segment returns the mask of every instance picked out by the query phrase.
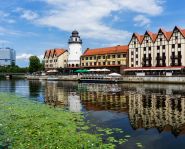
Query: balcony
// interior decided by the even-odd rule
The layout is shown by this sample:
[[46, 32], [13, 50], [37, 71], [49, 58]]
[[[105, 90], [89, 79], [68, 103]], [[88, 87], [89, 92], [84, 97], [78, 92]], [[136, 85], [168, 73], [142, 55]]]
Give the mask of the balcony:
[[166, 56], [158, 56], [157, 55], [156, 60], [161, 60], [166, 59]]
[[169, 57], [172, 59], [181, 59], [182, 57], [182, 55], [173, 55]]
[[170, 63], [171, 66], [182, 66], [182, 63]]
[[145, 61], [151, 61], [152, 59], [152, 57], [143, 57], [142, 60]]

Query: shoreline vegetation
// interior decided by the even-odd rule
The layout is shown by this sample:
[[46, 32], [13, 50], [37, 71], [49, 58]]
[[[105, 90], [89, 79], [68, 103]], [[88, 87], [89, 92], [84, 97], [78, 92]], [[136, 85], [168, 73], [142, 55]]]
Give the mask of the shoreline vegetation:
[[[116, 133], [114, 132], [124, 133], [121, 129], [115, 128], [114, 130], [109, 128], [103, 129], [95, 126], [92, 126], [86, 122], [83, 113], [73, 113], [63, 108], [56, 108], [34, 101], [12, 94], [4, 93], [0, 93], [0, 115], [1, 119], [0, 124], [0, 148], [26, 149], [50, 149], [54, 148], [67, 149], [90, 149], [101, 148], [99, 149], [115, 148], [117, 144], [121, 145], [128, 141], [131, 136], [127, 134], [124, 138], [118, 139], [111, 137], [111, 134]], [[143, 147], [141, 143], [136, 143], [137, 147], [141, 148]], [[96, 127], [96, 132], [91, 132], [92, 127]]]

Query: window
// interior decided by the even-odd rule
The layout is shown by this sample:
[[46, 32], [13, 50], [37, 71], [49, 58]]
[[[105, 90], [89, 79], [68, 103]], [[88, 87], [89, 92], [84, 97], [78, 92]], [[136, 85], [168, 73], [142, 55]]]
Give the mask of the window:
[[105, 61], [104, 63], [103, 61], [103, 65], [106, 65]]
[[138, 54], [136, 54], [136, 58], [138, 58]]
[[115, 58], [115, 55], [112, 55], [112, 58]]
[[88, 63], [86, 63], [86, 66], [88, 66]]
[[133, 60], [135, 59], [131, 58], [131, 62], [135, 61]]
[[90, 57], [90, 60], [92, 60], [92, 57]]
[[96, 65], [96, 62], [94, 62], [94, 65]]
[[78, 67], [78, 64], [76, 64], [76, 67]]
[[103, 59], [105, 59], [105, 56], [103, 56]]
[[181, 44], [178, 44], [178, 48], [181, 48]]
[[134, 52], [132, 50], [131, 55], [134, 55]]
[[82, 63], [82, 66], [84, 66], [84, 63]]
[[123, 57], [126, 57], [126, 54], [123, 54]]
[[90, 62], [90, 66], [92, 66], [92, 62]]
[[86, 60], [88, 60], [88, 57], [86, 57]]
[[163, 45], [162, 48], [165, 49], [165, 45]]
[[160, 50], [160, 46], [157, 46], [157, 50]]
[[96, 56], [94, 56], [94, 60], [96, 60]]
[[121, 63], [120, 61], [117, 62], [119, 66]]
[[134, 46], [136, 43], [136, 41], [134, 41]]
[[149, 51], [151, 51], [151, 47], [149, 47]]
[[136, 65], [138, 65], [138, 61], [136, 61]]
[[82, 59], [83, 60], [84, 60], [83, 56]]
[[136, 48], [136, 52], [138, 52], [138, 48]]
[[115, 65], [115, 61], [112, 61], [112, 64]]
[[108, 65], [110, 65], [110, 61], [109, 60]]
[[132, 67], [134, 67], [133, 63], [131, 66]]
[[175, 44], [172, 44], [172, 48], [175, 48]]
[[162, 38], [160, 38], [160, 42], [162, 42]]
[[117, 55], [117, 58], [120, 58], [120, 55]]
[[148, 43], [148, 40], [146, 40], [146, 43]]
[[178, 36], [175, 36], [175, 40], [178, 40]]
[[101, 56], [98, 56], [98, 59], [101, 59]]
[[101, 65], [101, 62], [98, 62], [98, 65]]
[[108, 55], [107, 58], [110, 59], [110, 55]]

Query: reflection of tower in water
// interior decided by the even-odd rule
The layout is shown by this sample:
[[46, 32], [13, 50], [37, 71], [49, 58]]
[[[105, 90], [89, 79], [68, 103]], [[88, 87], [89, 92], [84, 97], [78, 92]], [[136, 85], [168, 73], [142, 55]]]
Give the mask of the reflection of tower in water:
[[177, 136], [182, 133], [185, 133], [185, 98], [172, 98], [172, 97], [168, 95], [148, 94], [145, 95], [136, 93], [134, 94], [129, 94], [129, 114], [130, 122], [132, 126], [134, 129], [143, 128], [149, 129], [150, 128], [157, 128], [159, 132], [164, 131], [170, 131], [176, 136]]
[[72, 112], [80, 112], [82, 110], [82, 106], [80, 100], [80, 96], [77, 95], [76, 92], [70, 92], [68, 96], [69, 110]]

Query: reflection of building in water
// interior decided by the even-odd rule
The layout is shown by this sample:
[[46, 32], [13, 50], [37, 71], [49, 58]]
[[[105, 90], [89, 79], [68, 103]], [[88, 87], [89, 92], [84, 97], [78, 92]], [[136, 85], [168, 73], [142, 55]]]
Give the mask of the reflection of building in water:
[[150, 94], [141, 94], [135, 93], [137, 94], [130, 94], [128, 95], [129, 99], [129, 114], [130, 122], [132, 126], [134, 129], [141, 128], [147, 128], [145, 129], [152, 128], [156, 128], [160, 131], [158, 132], [165, 131], [172, 131], [172, 133], [176, 136], [182, 133], [184, 134], [185, 132], [185, 98], [172, 98], [172, 97], [168, 95]]
[[71, 92], [71, 94], [70, 92], [68, 96], [69, 110], [72, 112], [80, 112], [82, 110], [82, 106], [80, 102], [80, 96], [77, 95], [76, 92]]
[[87, 91], [81, 91], [80, 94], [81, 100], [83, 105], [89, 110], [107, 110], [124, 111], [128, 111], [128, 99], [126, 99], [125, 95], [124, 95], [117, 91], [121, 90], [120, 89], [117, 85], [105, 84], [98, 85], [96, 84], [89, 84], [85, 86], [82, 86], [85, 88], [86, 86]]
[[64, 91], [64, 88], [62, 88], [58, 87], [58, 83], [56, 82], [47, 82], [45, 86], [46, 87], [45, 90], [45, 102], [50, 105], [57, 106], [66, 106], [68, 104], [67, 99], [67, 92]]

